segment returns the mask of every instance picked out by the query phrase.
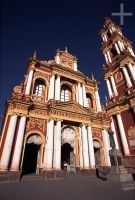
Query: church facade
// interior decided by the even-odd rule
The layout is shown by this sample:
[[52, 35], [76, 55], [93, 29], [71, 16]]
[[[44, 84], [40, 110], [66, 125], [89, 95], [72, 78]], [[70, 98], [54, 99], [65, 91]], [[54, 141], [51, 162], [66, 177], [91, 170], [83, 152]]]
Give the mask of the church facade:
[[27, 73], [22, 84], [14, 88], [11, 98], [7, 102], [7, 106], [2, 133], [1, 144], [1, 149], [0, 154], [1, 156], [0, 171], [9, 171], [15, 174], [21, 171], [22, 174], [33, 173], [45, 173], [59, 172], [62, 170], [70, 171], [83, 170], [87, 170], [91, 171], [95, 170], [95, 165], [100, 164], [104, 166], [110, 166], [110, 161], [108, 153], [109, 147], [109, 142], [107, 130], [110, 125], [110, 119], [104, 111], [102, 111], [98, 90], [98, 83], [93, 77], [89, 78], [77, 69], [77, 58], [74, 56], [68, 53], [67, 49], [64, 51], [57, 50], [54, 60], [44, 61], [37, 61], [36, 54], [28, 61]]
[[[104, 110], [101, 106], [98, 88], [98, 83], [92, 75], [91, 79], [78, 70], [77, 62], [77, 58], [69, 53], [67, 49], [63, 51], [57, 50], [53, 60], [46, 61], [38, 60], [35, 52], [29, 60], [27, 66], [27, 70], [23, 82], [19, 85], [14, 87], [11, 97], [7, 101], [0, 143], [0, 177], [3, 179], [19, 179], [21, 173], [23, 175], [32, 173], [39, 174], [44, 174], [46, 178], [60, 177], [63, 172], [81, 172], [91, 174], [95, 174], [96, 166], [111, 167], [109, 154], [110, 146], [108, 132], [110, 125], [114, 133], [114, 137], [116, 148], [121, 150], [124, 156], [135, 155], [135, 139], [134, 128], [134, 118], [135, 94], [133, 77], [135, 73], [131, 73], [129, 79], [133, 87], [127, 87], [124, 77], [125, 73], [122, 67], [131, 60], [130, 71], [133, 72], [134, 56], [130, 43], [127, 44], [128, 53], [123, 55], [124, 49], [123, 41], [124, 41], [120, 28], [118, 33], [114, 31], [115, 25], [106, 18], [101, 34], [104, 42], [102, 47], [107, 63], [105, 67], [105, 80], [106, 78], [110, 98], [106, 103], [106, 107]], [[113, 44], [107, 38], [113, 37], [118, 34]], [[118, 48], [117, 37], [123, 39]], [[115, 53], [118, 53], [113, 57], [112, 44], [115, 47]], [[123, 95], [123, 88], [128, 92]], [[122, 124], [122, 118], [125, 120]], [[115, 91], [118, 94], [115, 96]], [[108, 54], [112, 52], [112, 55]], [[121, 63], [120, 67], [118, 63]]]
[[103, 40], [102, 47], [102, 51], [105, 57], [106, 63], [104, 66], [104, 76], [107, 86], [109, 95], [109, 99], [106, 99], [106, 110], [111, 118], [111, 128], [116, 134], [117, 139], [116, 148], [120, 150], [124, 157], [124, 162], [126, 166], [130, 170], [135, 172], [135, 55], [132, 46], [131, 42], [123, 35], [121, 28], [117, 25], [109, 18], [105, 18], [104, 24], [100, 34]]

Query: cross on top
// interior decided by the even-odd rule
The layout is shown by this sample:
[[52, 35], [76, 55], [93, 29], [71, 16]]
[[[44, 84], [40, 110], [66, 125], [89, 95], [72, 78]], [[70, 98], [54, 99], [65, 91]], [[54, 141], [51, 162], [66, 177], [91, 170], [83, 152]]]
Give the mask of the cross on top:
[[120, 12], [118, 13], [111, 13], [112, 16], [120, 16], [120, 25], [123, 25], [124, 23], [124, 17], [127, 16], [131, 16], [134, 14], [132, 13], [128, 13], [124, 12], [124, 5], [122, 2], [120, 5]]

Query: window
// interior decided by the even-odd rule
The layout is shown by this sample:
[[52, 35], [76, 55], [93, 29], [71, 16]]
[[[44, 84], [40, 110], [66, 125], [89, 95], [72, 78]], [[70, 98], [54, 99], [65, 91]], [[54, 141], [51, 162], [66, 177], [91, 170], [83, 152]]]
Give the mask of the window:
[[86, 100], [87, 104], [86, 104], [88, 108], [92, 108], [93, 107], [92, 98], [90, 94], [86, 94]]
[[39, 96], [43, 96], [43, 94], [45, 86], [44, 81], [40, 80], [36, 80], [35, 82], [34, 91], [34, 95]]
[[71, 100], [71, 92], [69, 88], [67, 87], [69, 86], [62, 86], [61, 91], [61, 101], [66, 102]]

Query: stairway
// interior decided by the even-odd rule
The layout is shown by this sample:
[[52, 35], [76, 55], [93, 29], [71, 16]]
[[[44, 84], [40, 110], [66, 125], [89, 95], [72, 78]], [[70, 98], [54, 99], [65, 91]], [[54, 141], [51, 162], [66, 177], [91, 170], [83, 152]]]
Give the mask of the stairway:
[[21, 179], [21, 181], [30, 180], [42, 180], [43, 179], [43, 175], [41, 174], [26, 174], [28, 175], [23, 175]]

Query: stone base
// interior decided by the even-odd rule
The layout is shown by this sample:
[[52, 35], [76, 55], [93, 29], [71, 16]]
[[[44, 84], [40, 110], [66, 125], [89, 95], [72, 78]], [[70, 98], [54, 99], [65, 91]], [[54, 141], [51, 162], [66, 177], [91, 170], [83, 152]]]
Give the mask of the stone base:
[[127, 182], [133, 182], [133, 180], [132, 175], [128, 173], [124, 166], [112, 166], [108, 175], [107, 176], [108, 179], [110, 180], [117, 181], [122, 183]]
[[47, 170], [49, 171], [44, 171], [42, 172], [44, 176], [44, 179], [47, 180], [61, 179], [65, 178], [64, 177], [64, 172], [61, 170]]
[[0, 172], [0, 182], [9, 182], [12, 181], [10, 182], [16, 181], [20, 181], [21, 172], [19, 171], [4, 171]]
[[89, 176], [96, 176], [96, 169], [80, 169], [79, 173], [82, 175]]

